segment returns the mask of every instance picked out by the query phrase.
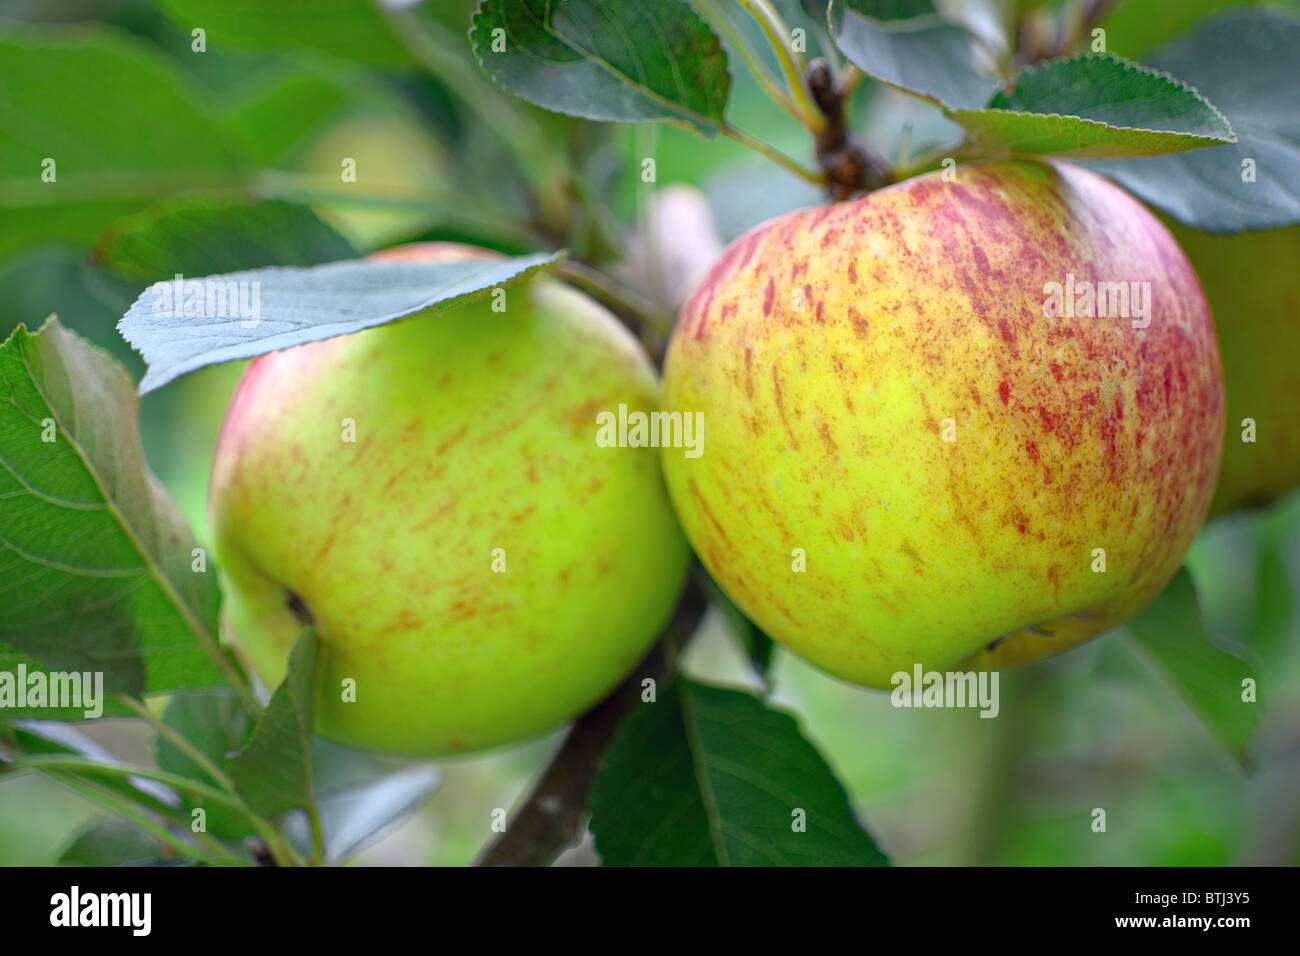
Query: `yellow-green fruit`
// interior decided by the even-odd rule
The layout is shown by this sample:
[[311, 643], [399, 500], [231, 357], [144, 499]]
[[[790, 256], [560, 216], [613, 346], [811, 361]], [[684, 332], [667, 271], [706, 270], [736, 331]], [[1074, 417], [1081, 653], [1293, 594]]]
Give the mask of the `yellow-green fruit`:
[[[598, 447], [597, 412], [656, 409], [657, 386], [652, 366], [636, 342], [603, 307], [564, 285], [538, 279], [507, 290], [505, 312], [493, 312], [491, 299], [269, 354], [251, 362], [228, 409], [214, 460], [209, 503], [228, 624], [260, 676], [271, 686], [280, 680], [303, 616], [313, 619], [323, 648], [316, 704], [318, 732], [341, 743], [411, 754], [436, 755], [474, 750], [536, 735], [588, 709], [632, 669], [665, 623], [684, 578], [689, 550], [672, 513], [654, 449]], [[391, 258], [442, 258], [475, 254], [439, 246], [397, 250]], [[344, 702], [341, 691], [345, 680], [355, 680], [355, 702]]]
[[1213, 313], [1223, 363], [1227, 416], [1222, 469], [1210, 511], [1214, 514], [1268, 502], [1300, 485], [1300, 272], [1300, 227], [1230, 235], [1211, 235], [1172, 224], [1174, 234], [1198, 274]]
[[[1067, 164], [992, 162], [958, 167], [951, 183], [938, 174], [916, 178], [852, 202], [792, 213], [768, 222], [733, 243], [684, 308], [670, 346], [663, 387], [666, 410], [703, 413], [703, 455], [688, 459], [679, 448], [662, 450], [668, 487], [688, 538], [721, 587], [766, 632], [832, 674], [865, 685], [887, 688], [898, 671], [1012, 665], [1056, 653], [1131, 617], [1170, 580], [1205, 516], [1217, 474], [1223, 431], [1223, 386], [1211, 317], [1194, 272], [1166, 228], [1136, 200], [1098, 176]], [[1120, 316], [1107, 288], [1107, 317], [1087, 317], [1082, 282], [1150, 284], [1146, 319]], [[1075, 290], [1073, 315], [1052, 294]]]

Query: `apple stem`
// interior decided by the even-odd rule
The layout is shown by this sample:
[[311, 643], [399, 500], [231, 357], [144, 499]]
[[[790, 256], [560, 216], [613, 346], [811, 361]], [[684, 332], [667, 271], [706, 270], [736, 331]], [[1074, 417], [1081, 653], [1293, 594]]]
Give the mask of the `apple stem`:
[[816, 154], [825, 177], [828, 193], [834, 202], [850, 198], [855, 192], [875, 190], [894, 181], [893, 172], [886, 161], [850, 132], [846, 121], [844, 106], [846, 100], [861, 79], [860, 71], [847, 71], [841, 82], [836, 82], [829, 65], [824, 59], [819, 58], [810, 62], [805, 73], [804, 81], [813, 100], [826, 118], [825, 126], [815, 136]]

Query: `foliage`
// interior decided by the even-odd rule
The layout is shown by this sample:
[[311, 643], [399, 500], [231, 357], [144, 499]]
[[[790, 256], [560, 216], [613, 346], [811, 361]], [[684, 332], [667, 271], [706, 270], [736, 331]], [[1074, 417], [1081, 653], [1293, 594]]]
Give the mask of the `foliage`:
[[[109, 713], [128, 715], [154, 738], [154, 762], [128, 765], [70, 726], [78, 713], [29, 707], [0, 718], [0, 792], [34, 770], [113, 813], [68, 836], [61, 862], [338, 863], [417, 808], [454, 772], [324, 747], [311, 733], [316, 634], [304, 632], [280, 687], [262, 690], [219, 638], [219, 593], [198, 529], [203, 485], [206, 459], [231, 382], [196, 370], [453, 306], [545, 271], [584, 286], [656, 349], [672, 317], [618, 280], [635, 208], [651, 203], [658, 170], [688, 169], [726, 221], [805, 204], [812, 190], [860, 190], [874, 183], [839, 180], [826, 157], [847, 149], [898, 180], [982, 155], [1080, 158], [1181, 223], [1215, 233], [1300, 224], [1293, 183], [1300, 168], [1294, 89], [1300, 20], [1284, 10], [1242, 9], [1196, 24], [1136, 62], [1093, 48], [1076, 4], [1010, 5], [1061, 43], [1027, 57], [1018, 20], [991, 32], [953, 5], [917, 0], [604, 0], [456, 0], [399, 10], [361, 0], [269, 5], [251, 0], [164, 0], [132, 20], [71, 25], [78, 5], [51, 2], [41, 22], [1, 25], [0, 290], [9, 310], [0, 357], [0, 672], [26, 668], [103, 672]], [[841, 692], [800, 671], [721, 592], [704, 585], [715, 614], [702, 632], [734, 640], [743, 663], [731, 679], [761, 683], [761, 696], [723, 687], [682, 665], [623, 721], [590, 796], [595, 849], [607, 864], [886, 864], [874, 834], [904, 834], [882, 793], [927, 788], [915, 765], [938, 760], [896, 752], [850, 715], [821, 712]], [[1211, 526], [1170, 588], [1101, 651], [1085, 648], [1033, 672], [1061, 694], [1023, 695], [1013, 720], [1072, 726], [1100, 703], [1073, 680], [1083, 670], [1154, 722], [1173, 698], [1235, 766], [1267, 760], [1257, 744], [1298, 656], [1291, 542], [1300, 518], [1283, 502], [1226, 548], [1222, 523]], [[154, 307], [179, 276], [260, 283], [261, 323], [226, 316], [193, 335], [194, 314]], [[1021, 830], [997, 818], [1012, 801], [980, 821], [1000, 838], [966, 861], [1053, 860], [1053, 810], [1030, 806]], [[347, 124], [378, 133], [403, 162], [341, 182], [331, 153], [325, 175], [312, 151]], [[502, 258], [433, 265], [364, 262], [355, 256], [400, 239], [448, 239], [502, 250]], [[824, 55], [849, 125], [895, 110], [902, 119], [888, 144], [840, 135], [808, 82], [809, 51]], [[971, 750], [975, 723], [943, 725], [950, 756]], [[805, 686], [801, 721], [773, 702], [784, 687]], [[1220, 861], [1227, 837], [1185, 850], [1188, 861]], [[903, 840], [883, 839], [898, 860], [927, 859]], [[1243, 556], [1253, 570], [1248, 585], [1223, 580]], [[1240, 704], [1242, 683], [1257, 681], [1262, 710]], [[930, 142], [908, 136], [927, 127], [951, 134]], [[1220, 787], [1217, 763], [1195, 786]], [[772, 163], [755, 176], [745, 149]], [[1240, 175], [1246, 161], [1259, 167], [1259, 183]], [[198, 429], [197, 451], [177, 436]], [[1178, 858], [1157, 846], [1146, 861]]]

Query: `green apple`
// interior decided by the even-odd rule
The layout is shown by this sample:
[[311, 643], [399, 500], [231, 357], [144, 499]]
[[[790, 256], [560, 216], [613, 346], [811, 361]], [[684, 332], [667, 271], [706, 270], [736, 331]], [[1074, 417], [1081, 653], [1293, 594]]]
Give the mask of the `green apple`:
[[[1224, 427], [1223, 383], [1211, 317], [1196, 276], [1167, 229], [1138, 201], [1093, 173], [1068, 165], [995, 161], [915, 178], [852, 202], [794, 212], [763, 224], [732, 244], [682, 310], [666, 360], [663, 388], [665, 410], [703, 413], [703, 455], [662, 449], [668, 488], [690, 542], [726, 594], [771, 636], [834, 675], [866, 686], [889, 687], [893, 674], [914, 669], [993, 668], [1034, 660], [1073, 646], [1134, 615], [1168, 583], [1206, 514], [1218, 471]], [[1118, 283], [1134, 291], [1145, 317], [1121, 315]], [[1085, 283], [1115, 283], [1091, 303], [1091, 318]]]
[[[666, 622], [683, 582], [690, 551], [672, 513], [654, 449], [598, 446], [597, 414], [620, 406], [650, 412], [658, 406], [655, 372], [640, 346], [601, 305], [554, 280], [534, 280], [507, 290], [505, 312], [493, 312], [491, 299], [265, 355], [251, 363], [231, 401], [215, 453], [208, 501], [228, 627], [258, 674], [271, 686], [279, 681], [303, 620], [313, 621], [322, 645], [316, 730], [337, 742], [413, 755], [440, 755], [474, 750], [537, 735], [588, 709], [635, 666]], [[482, 253], [438, 245], [399, 249], [388, 257], [442, 259]]]
[[1199, 276], [1214, 317], [1222, 358], [1226, 395], [1227, 423], [1221, 474], [1210, 510], [1215, 515], [1238, 508], [1266, 503], [1300, 485], [1300, 362], [1300, 227], [1227, 235], [1211, 235], [1171, 223], [1171, 229]]

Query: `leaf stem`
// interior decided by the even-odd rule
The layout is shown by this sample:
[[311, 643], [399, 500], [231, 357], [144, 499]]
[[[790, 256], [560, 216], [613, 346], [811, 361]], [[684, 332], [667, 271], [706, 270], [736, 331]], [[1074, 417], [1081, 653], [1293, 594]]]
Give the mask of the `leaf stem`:
[[603, 272], [585, 264], [569, 259], [564, 259], [553, 268], [554, 274], [570, 282], [614, 308], [630, 315], [645, 327], [666, 338], [672, 333], [672, 323], [656, 310], [636, 291], [618, 282]]
[[256, 813], [238, 796], [233, 797], [215, 788], [181, 775], [118, 764], [106, 764], [75, 755], [43, 754], [21, 757], [0, 766], [0, 775], [29, 769], [50, 772], [61, 771], [89, 776], [124, 777], [139, 777], [156, 781], [234, 810], [246, 818], [266, 843], [269, 850], [281, 865], [302, 861], [270, 824]]
[[777, 149], [755, 138], [741, 129], [726, 123], [721, 128], [721, 132], [729, 138], [779, 164], [813, 185], [824, 186], [826, 182], [824, 175], [816, 171], [803, 166]]
[[769, 0], [737, 0], [740, 4], [758, 23], [763, 30], [783, 70], [789, 92], [802, 123], [812, 132], [817, 133], [825, 126], [826, 120], [812, 99], [802, 81], [807, 65], [806, 57], [792, 49], [789, 28]]
[[148, 722], [158, 734], [164, 737], [181, 751], [225, 790], [230, 795], [238, 799], [237, 791], [231, 778], [181, 734], [154, 714], [144, 702], [126, 694], [114, 694], [115, 698], [134, 713]]
[[306, 811], [309, 819], [312, 841], [312, 850], [311, 861], [313, 866], [320, 866], [324, 861], [324, 849], [323, 830], [318, 810], [314, 801], [307, 806]]
[[[204, 857], [197, 848], [185, 842], [131, 803], [103, 788], [81, 778], [75, 774], [51, 773], [49, 777], [66, 788], [126, 819], [173, 849], [182, 856], [203, 861]], [[232, 860], [237, 859], [223, 846], [222, 851]]]
[[709, 19], [724, 35], [731, 46], [744, 62], [749, 72], [764, 91], [779, 107], [801, 125], [805, 123], [805, 118], [790, 96], [763, 64], [756, 53], [726, 17], [717, 11], [713, 0], [695, 0], [712, 14]]

